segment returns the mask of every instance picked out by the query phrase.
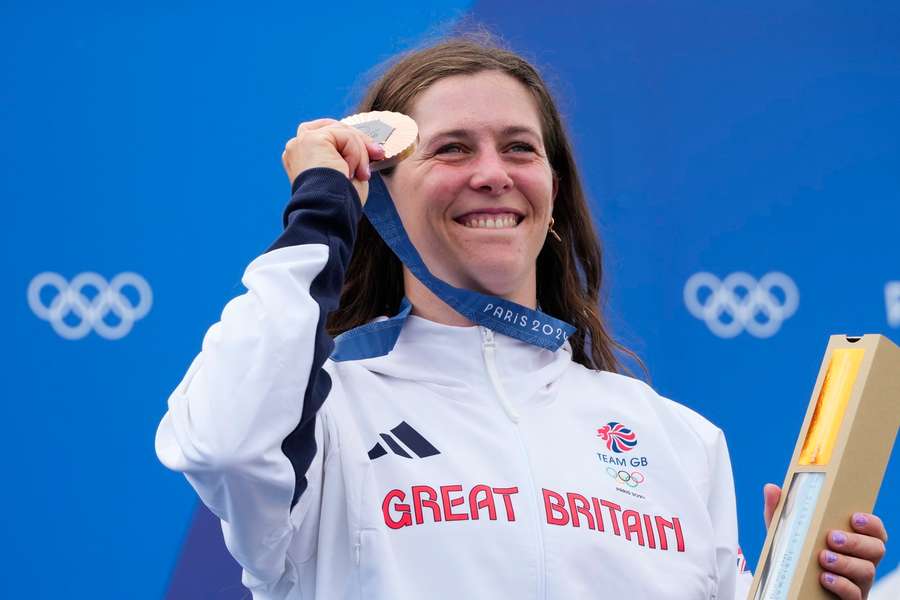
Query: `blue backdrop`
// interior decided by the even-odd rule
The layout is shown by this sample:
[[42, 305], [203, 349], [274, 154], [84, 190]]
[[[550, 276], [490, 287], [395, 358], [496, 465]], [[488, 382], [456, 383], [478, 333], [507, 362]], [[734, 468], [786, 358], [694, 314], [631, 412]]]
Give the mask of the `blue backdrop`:
[[[6, 492], [0, 498], [4, 587], [10, 598], [241, 598], [238, 569], [224, 553], [220, 531], [181, 476], [164, 471], [153, 454], [153, 436], [166, 401], [227, 299], [239, 293], [242, 268], [277, 235], [289, 188], [280, 166], [281, 149], [301, 119], [348, 113], [358, 97], [368, 68], [463, 18], [484, 22], [543, 67], [558, 94], [571, 131], [607, 254], [609, 310], [616, 334], [645, 358], [657, 390], [698, 410], [726, 430], [735, 469], [743, 547], [753, 564], [763, 541], [761, 486], [783, 478], [829, 333], [881, 332], [900, 340], [900, 128], [900, 7], [871, 3], [638, 3], [442, 2], [429, 6], [403, 0], [389, 3], [264, 3], [208, 2], [4, 4], [0, 9], [2, 197], [10, 218], [1, 242], [6, 285], [0, 305], [9, 322], [4, 368], [6, 428], [0, 442]], [[60, 314], [53, 290], [70, 286], [86, 296], [82, 310], [106, 313], [105, 325], [79, 330], [80, 318]], [[900, 526], [900, 468], [893, 460], [877, 508], [895, 534]], [[885, 573], [898, 563], [894, 549], [882, 565]]]

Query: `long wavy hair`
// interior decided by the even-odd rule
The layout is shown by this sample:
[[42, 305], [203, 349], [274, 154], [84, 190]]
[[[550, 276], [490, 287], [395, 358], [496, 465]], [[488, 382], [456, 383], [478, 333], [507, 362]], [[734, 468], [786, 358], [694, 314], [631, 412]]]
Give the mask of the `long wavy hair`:
[[[419, 95], [440, 79], [489, 71], [502, 72], [521, 82], [533, 95], [539, 109], [546, 154], [558, 183], [553, 215], [561, 243], [548, 237], [537, 259], [537, 302], [543, 311], [573, 325], [577, 330], [569, 339], [575, 361], [591, 369], [615, 372], [628, 371], [619, 359], [624, 355], [641, 364], [637, 356], [611, 337], [600, 310], [600, 293], [603, 277], [601, 245], [596, 234], [571, 147], [558, 110], [547, 86], [536, 69], [522, 57], [503, 47], [491, 35], [482, 33], [446, 39], [436, 44], [399, 55], [369, 87], [358, 107], [359, 112], [382, 110], [408, 112]], [[381, 316], [397, 313], [404, 294], [402, 264], [367, 221], [362, 219], [338, 307], [327, 320], [328, 333], [337, 335]], [[381, 174], [391, 177], [388, 170]]]

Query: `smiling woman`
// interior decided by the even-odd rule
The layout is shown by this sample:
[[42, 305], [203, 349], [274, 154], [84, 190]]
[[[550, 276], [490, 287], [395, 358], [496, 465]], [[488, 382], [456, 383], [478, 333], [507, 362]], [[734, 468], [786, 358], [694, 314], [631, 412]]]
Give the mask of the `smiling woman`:
[[[385, 155], [378, 144], [353, 127], [330, 118], [302, 123], [281, 158], [294, 188], [281, 237], [244, 272], [247, 293], [231, 301], [204, 338], [202, 350], [171, 397], [157, 435], [157, 454], [168, 467], [184, 472], [207, 506], [220, 517], [227, 546], [244, 570], [243, 581], [257, 599], [342, 598], [476, 598], [565, 599], [607, 596], [680, 600], [741, 597], [750, 580], [739, 568], [734, 490], [723, 432], [702, 417], [619, 372], [622, 348], [607, 334], [600, 314], [601, 254], [569, 143], [553, 100], [535, 69], [518, 55], [488, 43], [464, 39], [447, 41], [401, 57], [370, 89], [360, 110], [406, 112], [419, 124], [420, 142], [414, 153], [373, 182], [373, 193], [387, 186], [409, 238], [432, 273], [453, 286], [572, 324], [569, 341], [554, 351], [473, 323], [434, 293], [397, 259], [362, 214], [371, 178], [369, 162]], [[841, 554], [832, 569], [866, 586], [865, 567], [881, 557], [872, 544], [881, 525], [871, 518], [845, 540], [863, 559]], [[394, 342], [357, 357], [334, 352], [333, 334], [351, 339], [363, 332], [400, 331]]]
[[[370, 87], [358, 110], [393, 110], [412, 115], [421, 129], [418, 153], [397, 167], [397, 178], [390, 170], [385, 178], [410, 237], [432, 271], [452, 284], [500, 295], [514, 292], [518, 303], [541, 309], [574, 325], [577, 331], [569, 339], [574, 360], [590, 368], [620, 372], [622, 355], [640, 360], [610, 336], [598, 308], [603, 275], [601, 251], [570, 144], [551, 93], [536, 69], [521, 57], [499, 46], [493, 39], [478, 36], [473, 39], [454, 39], [401, 56]], [[396, 314], [404, 297], [418, 296], [420, 313], [446, 309], [401, 268], [401, 263], [366, 220], [361, 221], [339, 308], [328, 318], [328, 331], [336, 336], [385, 314]], [[512, 236], [454, 238], [448, 217], [468, 226], [488, 225], [488, 215], [513, 208], [517, 224], [526, 226]], [[500, 264], [517, 247], [521, 253], [519, 267]], [[443, 314], [450, 324], [462, 323], [451, 310]], [[484, 220], [476, 213], [463, 220], [464, 212], [483, 211]], [[553, 244], [543, 244], [549, 227]], [[462, 269], [447, 269], [449, 260]], [[450, 194], [455, 196], [452, 208], [447, 202]], [[415, 203], [416, 216], [408, 211]], [[447, 212], [437, 216], [443, 204]], [[439, 235], [426, 235], [428, 228]]]
[[[553, 173], [545, 153], [535, 101], [524, 86], [506, 74], [488, 71], [473, 75], [449, 77], [436, 82], [417, 99], [410, 112], [420, 127], [420, 148], [410, 159], [400, 164], [387, 183], [409, 236], [435, 275], [456, 286], [500, 296], [535, 309], [536, 305], [536, 260], [546, 238], [555, 194]], [[404, 277], [405, 294], [424, 317], [457, 325], [469, 324], [441, 302], [433, 302], [421, 284], [407, 272]]]

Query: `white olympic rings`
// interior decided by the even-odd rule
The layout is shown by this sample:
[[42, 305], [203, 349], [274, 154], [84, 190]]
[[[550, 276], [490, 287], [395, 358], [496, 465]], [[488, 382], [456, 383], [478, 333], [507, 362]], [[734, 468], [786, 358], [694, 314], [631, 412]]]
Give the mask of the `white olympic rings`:
[[888, 324], [892, 327], [900, 327], [900, 281], [890, 281], [885, 286], [885, 298]]
[[[87, 272], [77, 275], [69, 282], [56, 272], [43, 272], [34, 277], [27, 288], [28, 305], [38, 318], [48, 321], [61, 337], [71, 340], [83, 338], [93, 330], [102, 337], [111, 340], [122, 338], [131, 331], [134, 322], [146, 316], [152, 305], [152, 290], [144, 278], [137, 273], [125, 272], [115, 276], [110, 282], [97, 273]], [[48, 287], [54, 289], [56, 293], [47, 305], [43, 303], [42, 292]], [[134, 288], [138, 297], [136, 305], [121, 291], [127, 287]], [[112, 326], [104, 320], [111, 311], [119, 320]], [[92, 298], [83, 293], [85, 288], [93, 288], [97, 292]], [[79, 319], [74, 325], [67, 322], [66, 317], [71, 314]]]
[[[686, 283], [683, 292], [686, 307], [693, 316], [704, 321], [714, 334], [723, 338], [735, 337], [745, 330], [757, 338], [768, 338], [777, 333], [784, 321], [795, 313], [799, 304], [799, 291], [793, 280], [782, 272], [772, 272], [765, 275], [758, 281], [749, 274], [742, 272], [732, 273], [720, 281], [714, 274], [701, 272], [691, 276]], [[776, 288], [780, 289], [784, 298], [783, 302], [771, 292]], [[702, 290], [709, 290], [709, 294], [701, 301]], [[745, 295], [738, 295], [735, 290], [746, 290]], [[766, 318], [761, 321], [757, 319], [758, 314]], [[731, 320], [721, 319], [726, 313]]]

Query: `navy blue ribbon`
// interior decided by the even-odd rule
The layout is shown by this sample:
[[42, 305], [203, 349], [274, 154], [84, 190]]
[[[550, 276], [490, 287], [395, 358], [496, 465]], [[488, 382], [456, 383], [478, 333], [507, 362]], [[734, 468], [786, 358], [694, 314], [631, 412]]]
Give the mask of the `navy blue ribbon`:
[[[501, 298], [452, 286], [432, 274], [409, 239], [389, 192], [380, 175], [374, 173], [369, 182], [369, 194], [364, 210], [366, 216], [384, 241], [419, 281], [458, 313], [474, 323], [487, 327], [497, 332], [549, 350], [557, 350], [575, 330], [572, 325], [541, 312]], [[370, 323], [347, 332], [336, 339], [336, 350], [332, 356], [332, 360], [350, 360], [384, 355], [393, 348], [403, 323], [412, 309], [405, 298], [400, 312], [394, 318]]]

